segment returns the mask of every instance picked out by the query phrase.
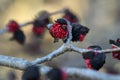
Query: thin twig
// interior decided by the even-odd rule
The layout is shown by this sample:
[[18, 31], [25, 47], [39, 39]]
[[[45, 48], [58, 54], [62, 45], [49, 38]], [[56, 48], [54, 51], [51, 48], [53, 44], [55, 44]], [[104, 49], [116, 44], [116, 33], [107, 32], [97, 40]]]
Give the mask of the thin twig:
[[48, 14], [51, 16], [62, 13], [66, 12], [65, 11], [65, 9], [61, 9], [63, 10], [56, 11]]
[[96, 52], [103, 53], [108, 53], [113, 52], [120, 51], [120, 48], [113, 48], [115, 49], [111, 49], [99, 50]]
[[33, 21], [29, 21], [29, 22], [24, 23], [19, 26], [22, 27], [26, 26], [30, 24], [33, 24]]
[[69, 21], [65, 19], [67, 23], [68, 35], [66, 44], [70, 44], [70, 43], [72, 39], [72, 27]]
[[[64, 13], [65, 9], [63, 9], [61, 10], [50, 13], [49, 12], [49, 16], [52, 16], [60, 13]], [[28, 25], [31, 24], [33, 24], [33, 21], [29, 21], [24, 23], [23, 23], [18, 26], [23, 27]], [[0, 35], [4, 34], [4, 33], [8, 32], [8, 30], [7, 25], [5, 28], [1, 29], [0, 30]], [[47, 16], [46, 15], [46, 17], [47, 17]]]
[[38, 58], [33, 61], [34, 64], [37, 64], [44, 63], [44, 62], [52, 60], [52, 59], [57, 57], [58, 56], [63, 54], [68, 51], [71, 51], [69, 52], [74, 51], [78, 53], [83, 54], [89, 52], [94, 52], [105, 53], [105, 54], [117, 51], [120, 51], [120, 48], [109, 49], [99, 50], [93, 50], [83, 49], [76, 47], [71, 44], [67, 45], [69, 44], [65, 44], [61, 46], [61, 47], [56, 50], [41, 58]]
[[49, 61], [58, 56], [64, 53], [67, 49], [64, 43], [61, 47], [54, 51], [50, 53], [46, 56], [41, 58], [38, 58], [33, 61], [33, 64], [43, 63], [44, 62]]
[[7, 32], [8, 30], [8, 28], [4, 27], [6, 28], [0, 29], [0, 35], [1, 35]]

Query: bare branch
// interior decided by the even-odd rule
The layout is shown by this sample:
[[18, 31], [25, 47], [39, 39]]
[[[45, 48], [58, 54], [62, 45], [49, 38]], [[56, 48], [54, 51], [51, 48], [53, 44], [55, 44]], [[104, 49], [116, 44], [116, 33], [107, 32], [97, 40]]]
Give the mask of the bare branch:
[[[23, 70], [28, 66], [33, 65], [33, 63], [25, 59], [13, 57], [0, 55], [0, 66], [3, 66], [15, 69], [19, 70]], [[40, 66], [40, 71], [43, 73], [41, 74], [45, 74], [52, 68], [45, 66], [39, 65], [37, 66]]]
[[24, 67], [28, 67], [26, 66], [33, 64], [31, 62], [21, 58], [17, 58], [13, 57], [0, 55], [0, 66], [4, 66], [13, 68], [22, 70], [26, 68]]
[[[112, 75], [104, 73], [98, 72], [93, 70], [87, 69], [73, 68], [63, 68], [63, 69], [68, 75], [69, 76], [76, 76], [80, 79], [84, 79], [82, 78], [86, 79], [86, 78], [90, 80], [120, 80], [120, 76], [118, 75]], [[23, 70], [28, 66], [33, 65], [32, 62], [29, 61], [21, 58], [17, 58], [13, 57], [5, 56], [0, 55], [0, 64], [1, 66], [5, 66], [11, 68], [22, 70]], [[45, 74], [44, 75], [50, 70], [51, 70], [51, 67], [40, 65], [39, 64], [41, 74]]]
[[94, 80], [120, 80], [120, 75], [112, 75], [105, 73], [100, 72], [88, 69], [84, 69], [74, 68], [65, 68], [64, 71], [68, 74], [70, 75], [68, 76], [76, 76], [81, 79]]

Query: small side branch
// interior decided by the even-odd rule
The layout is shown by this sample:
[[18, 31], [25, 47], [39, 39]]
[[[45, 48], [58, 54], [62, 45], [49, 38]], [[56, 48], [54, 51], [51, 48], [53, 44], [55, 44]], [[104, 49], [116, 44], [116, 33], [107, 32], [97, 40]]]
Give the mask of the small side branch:
[[94, 52], [105, 53], [105, 54], [117, 51], [120, 51], [120, 48], [109, 49], [99, 50], [93, 50], [83, 49], [76, 47], [71, 44], [63, 44], [61, 47], [54, 51], [48, 54], [48, 55], [41, 58], [38, 58], [33, 61], [33, 64], [37, 64], [44, 63], [44, 62], [52, 60], [52, 59], [57, 57], [58, 56], [63, 54], [68, 51], [74, 51], [78, 53], [83, 54], [89, 52]]
[[49, 16], [56, 15], [57, 14], [64, 13], [66, 9], [63, 9], [58, 11], [50, 13], [49, 12]]
[[[4, 33], [8, 32], [8, 28], [6, 27], [2, 29], [0, 29], [0, 35], [4, 34]], [[32, 21], [28, 22], [18, 25], [21, 27], [23, 27], [33, 23]]]
[[99, 50], [96, 52], [103, 53], [108, 53], [113, 52], [120, 51], [120, 48], [115, 48], [113, 49], [109, 49]]
[[89, 52], [97, 52], [95, 50], [91, 50], [79, 48], [74, 46], [75, 45], [70, 45], [70, 50], [74, 51], [81, 54]]
[[30, 24], [33, 24], [33, 21], [30, 21], [22, 24], [20, 24], [20, 27], [22, 27], [26, 26]]
[[0, 29], [0, 35], [1, 35], [7, 32], [8, 30], [8, 28], [4, 27], [6, 28]]
[[46, 56], [41, 58], [37, 58], [37, 59], [33, 61], [33, 64], [43, 63], [44, 62], [49, 61], [58, 56], [64, 53], [64, 51], [65, 53], [67, 49], [65, 44], [64, 43], [61, 47], [54, 51], [50, 53]]
[[[49, 12], [49, 16], [52, 16], [57, 14], [64, 13], [65, 9], [63, 9], [61, 10], [50, 13]], [[4, 34], [4, 33], [8, 32], [8, 29], [6, 25], [3, 29], [0, 29], [0, 35]], [[23, 23], [18, 26], [23, 27], [33, 23], [33, 21], [29, 21], [24, 23]]]

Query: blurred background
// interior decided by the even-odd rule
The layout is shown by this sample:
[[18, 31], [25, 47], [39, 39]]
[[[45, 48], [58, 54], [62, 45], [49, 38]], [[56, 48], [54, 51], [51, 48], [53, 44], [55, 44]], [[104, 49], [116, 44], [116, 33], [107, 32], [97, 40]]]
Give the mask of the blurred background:
[[[90, 30], [89, 34], [86, 36], [85, 41], [80, 43], [81, 42], [74, 43], [72, 43], [78, 47], [85, 48], [86, 48], [91, 45], [99, 45], [104, 49], [111, 48], [111, 46], [109, 43], [109, 39], [113, 39], [115, 40], [120, 37], [119, 34], [120, 34], [119, 29], [120, 31], [120, 0], [0, 0], [0, 28], [4, 28], [11, 19], [15, 20], [20, 23], [22, 23], [33, 20], [39, 11], [45, 10], [51, 13], [62, 9], [67, 7], [68, 8], [78, 16], [81, 22], [79, 22], [83, 25], [87, 26]], [[13, 34], [7, 33], [3, 34], [5, 35], [0, 35], [0, 55], [15, 56], [13, 57], [24, 58], [30, 60], [34, 60], [35, 58], [44, 56], [56, 49], [60, 47], [63, 43], [62, 40], [58, 43], [53, 44], [53, 39], [50, 35], [48, 31], [46, 31], [44, 36], [43, 39], [34, 37], [33, 33], [31, 32], [32, 26], [32, 25], [27, 26], [22, 28], [26, 36], [26, 41], [25, 45], [22, 46], [17, 43], [15, 42], [17, 41], [11, 41], [9, 40], [12, 35]], [[66, 52], [66, 53], [56, 58], [51, 61], [44, 63], [46, 65], [64, 67], [69, 67], [67, 66], [74, 67], [85, 67], [85, 64], [83, 59], [80, 54], [73, 52]], [[107, 54], [106, 64], [104, 66], [100, 71], [105, 72], [120, 73], [120, 62], [117, 60], [112, 58], [111, 54]], [[11, 75], [15, 76], [14, 73], [16, 74], [16, 80], [21, 80], [21, 71], [8, 68], [4, 67], [0, 67], [0, 80], [11, 80], [7, 78]], [[51, 16], [51, 20], [54, 21], [62, 16], [62, 14], [58, 14], [58, 15]]]

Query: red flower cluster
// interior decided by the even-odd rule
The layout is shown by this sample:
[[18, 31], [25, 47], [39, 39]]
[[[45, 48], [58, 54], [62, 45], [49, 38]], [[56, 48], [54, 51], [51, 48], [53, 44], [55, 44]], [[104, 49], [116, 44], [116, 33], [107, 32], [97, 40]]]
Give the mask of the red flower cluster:
[[15, 40], [20, 44], [24, 44], [25, 42], [25, 36], [22, 30], [19, 29], [20, 27], [18, 23], [16, 21], [12, 20], [8, 23], [7, 28], [8, 26], [8, 31], [13, 33], [13, 37], [9, 40]]
[[[120, 51], [116, 51], [118, 52], [112, 52], [113, 59], [114, 58], [115, 58], [119, 60], [120, 60]], [[112, 46], [112, 50], [114, 48], [119, 48], [117, 46], [113, 45]]]
[[[83, 57], [85, 60], [85, 61], [87, 68], [98, 70], [105, 64], [105, 59], [106, 57], [104, 53], [100, 53], [91, 52], [87, 53], [83, 53]], [[103, 49], [99, 46], [89, 46], [88, 49], [100, 50]]]
[[80, 24], [74, 23], [76, 24], [72, 24], [72, 37], [73, 35], [72, 41], [75, 42], [73, 41], [78, 41], [82, 42], [85, 38], [89, 31], [89, 28], [86, 27]]
[[67, 37], [68, 33], [67, 26], [67, 22], [63, 19], [58, 19], [50, 28], [50, 32], [53, 37], [57, 39], [63, 39]]
[[45, 25], [41, 24], [41, 22], [37, 20], [35, 20], [33, 24], [33, 28], [32, 29], [33, 33], [37, 36], [40, 36], [44, 33], [45, 29]]
[[38, 27], [40, 28], [35, 27], [33, 28], [33, 32], [37, 35], [39, 36], [40, 35], [45, 31], [45, 28], [42, 26]]
[[19, 25], [16, 21], [12, 20], [10, 21], [9, 21], [8, 25], [7, 25], [9, 33], [10, 32], [14, 32], [18, 30], [19, 29]]
[[44, 11], [40, 12], [39, 16], [34, 20], [33, 25], [33, 29], [32, 30], [35, 35], [39, 37], [45, 32], [45, 28], [48, 23], [49, 25], [50, 20], [49, 15], [47, 11]]

